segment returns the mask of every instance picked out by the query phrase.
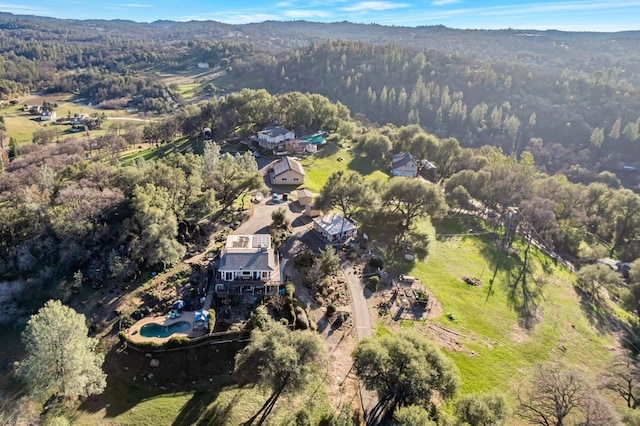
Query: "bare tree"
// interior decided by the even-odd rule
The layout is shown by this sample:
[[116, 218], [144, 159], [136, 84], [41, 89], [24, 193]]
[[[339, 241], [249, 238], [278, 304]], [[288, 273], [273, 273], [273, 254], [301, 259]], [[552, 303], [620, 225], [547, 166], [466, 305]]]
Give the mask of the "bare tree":
[[626, 352], [616, 355], [605, 375], [604, 388], [609, 390], [622, 397], [626, 402], [628, 408], [635, 409], [640, 405], [640, 366], [636, 360], [631, 357], [629, 353], [625, 351]]
[[578, 372], [557, 363], [539, 364], [535, 370], [532, 379], [525, 390], [519, 389], [517, 393], [518, 405], [515, 413], [525, 420], [535, 425], [550, 426], [589, 425], [593, 426], [600, 425], [604, 426], [621, 424], [617, 416], [606, 401], [589, 384]]

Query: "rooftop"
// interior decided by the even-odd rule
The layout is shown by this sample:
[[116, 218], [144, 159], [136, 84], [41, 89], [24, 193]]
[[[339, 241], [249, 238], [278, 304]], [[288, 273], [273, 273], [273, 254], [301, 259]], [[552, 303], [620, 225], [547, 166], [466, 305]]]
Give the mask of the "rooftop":
[[287, 129], [282, 127], [276, 126], [268, 126], [263, 130], [258, 133], [260, 133], [270, 137], [276, 137], [281, 135], [285, 135], [291, 131]]
[[392, 169], [393, 169], [404, 166], [410, 162], [414, 161], [413, 158], [409, 152], [405, 152], [393, 155], [392, 160]]
[[302, 175], [306, 175], [305, 174], [304, 170], [300, 162], [293, 158], [287, 156], [278, 161], [274, 166], [274, 172], [276, 176], [281, 174], [289, 170], [292, 170]]
[[228, 250], [254, 252], [263, 249], [267, 249], [271, 248], [271, 237], [267, 234], [256, 234], [252, 235], [228, 235], [225, 247]]
[[314, 223], [315, 223], [326, 232], [331, 235], [336, 235], [342, 232], [348, 232], [357, 229], [357, 225], [345, 218], [341, 215], [337, 213], [330, 213], [313, 219]]

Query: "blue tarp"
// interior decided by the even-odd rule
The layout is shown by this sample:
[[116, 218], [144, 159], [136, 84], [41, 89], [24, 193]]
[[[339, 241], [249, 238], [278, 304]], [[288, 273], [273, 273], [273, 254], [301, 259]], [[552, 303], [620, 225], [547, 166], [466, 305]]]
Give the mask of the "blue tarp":
[[196, 311], [194, 315], [194, 322], [197, 322], [202, 321], [207, 322], [209, 314], [208, 311], [200, 310], [198, 311]]

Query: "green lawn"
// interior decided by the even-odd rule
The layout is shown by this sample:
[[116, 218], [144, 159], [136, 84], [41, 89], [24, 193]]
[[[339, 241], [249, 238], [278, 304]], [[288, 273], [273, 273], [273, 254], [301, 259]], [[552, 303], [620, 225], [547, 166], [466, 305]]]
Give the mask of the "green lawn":
[[[4, 115], [8, 131], [9, 136], [15, 138], [19, 145], [22, 144], [31, 143], [32, 139], [33, 133], [40, 130], [59, 129], [61, 133], [61, 139], [69, 137], [77, 137], [84, 133], [64, 133], [69, 129], [69, 125], [58, 125], [48, 122], [40, 122], [36, 120], [36, 116], [32, 116], [27, 113], [21, 111], [22, 105], [41, 105], [45, 100], [52, 103], [57, 102], [59, 107], [55, 108], [58, 118], [80, 114], [103, 113], [110, 117], [137, 120], [133, 122], [143, 126], [144, 122], [138, 121], [139, 117], [135, 114], [130, 114], [123, 110], [105, 110], [97, 108], [93, 106], [81, 105], [69, 94], [55, 94], [53, 95], [24, 97], [19, 99], [17, 104], [0, 111], [0, 114]], [[92, 136], [103, 134], [110, 125], [123, 125], [128, 122], [124, 120], [111, 121], [113, 122], [106, 121], [103, 125], [103, 130], [90, 132]]]
[[190, 99], [194, 97], [196, 93], [196, 90], [200, 88], [201, 85], [198, 83], [189, 83], [187, 84], [179, 84], [178, 87], [178, 91], [181, 96], [186, 100]]
[[137, 159], [152, 160], [160, 158], [173, 152], [185, 152], [193, 147], [193, 140], [192, 141], [185, 137], [157, 146], [143, 147], [142, 149], [136, 148], [126, 151], [121, 154], [120, 159], [123, 165], [130, 165]]
[[[92, 425], [96, 424], [150, 426], [171, 424], [176, 425], [206, 424], [219, 425], [236, 425], [244, 423], [256, 414], [270, 395], [270, 390], [251, 384], [242, 387], [236, 386], [219, 387], [214, 381], [209, 388], [194, 391], [174, 392], [144, 390], [137, 387], [121, 385], [109, 388], [102, 397], [89, 399], [76, 413], [75, 425]], [[318, 424], [321, 416], [330, 411], [326, 393], [321, 382], [318, 378], [310, 383], [303, 392], [282, 394], [267, 421], [268, 424], [294, 424], [296, 414], [303, 409], [307, 411], [313, 424]]]
[[[513, 388], [535, 362], [562, 359], [593, 373], [605, 367], [611, 354], [605, 347], [614, 344], [614, 336], [606, 331], [600, 332], [586, 317], [573, 287], [573, 275], [564, 268], [557, 265], [536, 250], [532, 249], [531, 276], [527, 276], [527, 299], [525, 304], [522, 282], [516, 282], [525, 248], [523, 242], [516, 242], [517, 253], [507, 256], [489, 235], [475, 236], [451, 235], [468, 233], [468, 224], [461, 224], [455, 219], [444, 221], [436, 226], [437, 234], [449, 234], [431, 242], [427, 259], [423, 262], [418, 262], [407, 272], [419, 278], [443, 306], [443, 315], [434, 320], [447, 328], [462, 334], [461, 342], [467, 350], [448, 352], [460, 369], [463, 393], [480, 392], [497, 389], [510, 396]], [[480, 278], [485, 283], [481, 286], [470, 286], [460, 279], [464, 276]], [[495, 280], [489, 284], [495, 272]], [[425, 327], [417, 323], [415, 327]]]
[[355, 157], [351, 150], [334, 142], [328, 142], [319, 152], [302, 160], [302, 164], [305, 170], [305, 187], [313, 192], [319, 192], [333, 172], [351, 170], [359, 172], [368, 180], [386, 180], [390, 177], [386, 172], [378, 168], [373, 167], [370, 161], [364, 157]]

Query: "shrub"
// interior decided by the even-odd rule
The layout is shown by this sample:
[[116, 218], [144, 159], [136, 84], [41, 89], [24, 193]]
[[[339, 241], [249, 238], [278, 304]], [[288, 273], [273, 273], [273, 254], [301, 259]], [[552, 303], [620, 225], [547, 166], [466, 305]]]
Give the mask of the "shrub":
[[285, 293], [287, 297], [287, 299], [292, 301], [293, 299], [294, 292], [295, 290], [293, 285], [291, 282], [287, 282], [285, 285]]
[[384, 266], [384, 262], [383, 259], [379, 256], [372, 256], [369, 261], [368, 263], [370, 267], [375, 269], [380, 268], [381, 270]]
[[144, 341], [146, 342], [140, 342], [136, 343], [136, 346], [140, 349], [154, 349], [159, 347], [160, 345], [154, 342], [148, 341]]
[[374, 292], [378, 290], [380, 282], [380, 280], [378, 276], [372, 276], [368, 278], [367, 282], [367, 286], [370, 290]]
[[208, 331], [210, 335], [213, 331], [215, 327], [216, 319], [216, 313], [214, 309], [209, 309], [208, 311], [209, 315], [208, 320]]
[[129, 316], [122, 316], [120, 319], [120, 329], [126, 329], [132, 326], [135, 322], [135, 320]]
[[279, 321], [282, 325], [287, 326], [289, 325], [289, 323], [288, 319], [283, 317]]
[[349, 314], [348, 312], [341, 311], [336, 314], [336, 316], [333, 325], [334, 328], [340, 328], [346, 319], [348, 318]]
[[245, 324], [245, 328], [249, 330], [258, 329], [264, 330], [269, 321], [269, 317], [266, 310], [263, 306], [259, 306], [251, 313], [246, 323]]
[[118, 336], [119, 341], [122, 343], [126, 342], [128, 338], [127, 334], [123, 331], [119, 331], [117, 336]]
[[330, 318], [337, 312], [337, 309], [335, 305], [331, 304], [328, 306], [327, 307], [326, 312], [326, 316]]
[[173, 336], [164, 345], [168, 348], [173, 348], [187, 345], [190, 341], [189, 337], [183, 336]]

